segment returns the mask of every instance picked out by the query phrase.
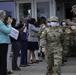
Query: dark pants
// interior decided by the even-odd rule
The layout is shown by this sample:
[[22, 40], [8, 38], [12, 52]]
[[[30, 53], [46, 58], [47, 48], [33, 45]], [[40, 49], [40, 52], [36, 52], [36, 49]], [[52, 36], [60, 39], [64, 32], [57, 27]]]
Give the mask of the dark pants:
[[22, 41], [21, 44], [21, 56], [20, 65], [27, 65], [27, 41]]
[[0, 75], [7, 75], [7, 56], [8, 44], [0, 44]]
[[20, 44], [17, 40], [16, 42], [13, 42], [12, 45], [12, 50], [13, 54], [12, 59], [12, 69], [16, 69], [18, 67], [17, 63], [18, 55], [19, 57], [20, 48]]

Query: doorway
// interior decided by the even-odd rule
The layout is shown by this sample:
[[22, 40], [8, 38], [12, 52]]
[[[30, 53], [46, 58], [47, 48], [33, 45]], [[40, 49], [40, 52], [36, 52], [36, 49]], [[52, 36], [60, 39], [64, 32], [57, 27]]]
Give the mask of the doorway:
[[29, 14], [31, 17], [32, 12], [31, 7], [31, 3], [20, 3], [19, 6], [19, 18], [23, 17], [26, 18]]
[[73, 4], [66, 3], [65, 5], [64, 3], [65, 13], [65, 18], [68, 19], [72, 19], [75, 15], [71, 12], [72, 6]]

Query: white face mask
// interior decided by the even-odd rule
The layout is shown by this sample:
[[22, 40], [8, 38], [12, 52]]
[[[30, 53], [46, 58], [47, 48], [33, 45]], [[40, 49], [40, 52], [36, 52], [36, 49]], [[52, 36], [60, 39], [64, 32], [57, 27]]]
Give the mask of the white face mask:
[[60, 25], [56, 22], [51, 22], [51, 26], [53, 27], [58, 26]]
[[67, 23], [63, 22], [62, 25], [65, 26], [66, 24]]
[[59, 26], [59, 23], [57, 23], [57, 26]]
[[50, 23], [47, 23], [47, 26], [51, 26]]

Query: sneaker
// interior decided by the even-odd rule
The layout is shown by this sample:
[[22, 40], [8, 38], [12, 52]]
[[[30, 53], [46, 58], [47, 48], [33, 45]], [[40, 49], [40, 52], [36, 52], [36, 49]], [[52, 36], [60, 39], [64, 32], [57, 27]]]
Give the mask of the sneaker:
[[28, 63], [26, 66], [30, 66]]
[[21, 70], [18, 66], [17, 68], [12, 69], [15, 71], [20, 71]]
[[20, 67], [26, 67], [26, 65], [20, 65]]

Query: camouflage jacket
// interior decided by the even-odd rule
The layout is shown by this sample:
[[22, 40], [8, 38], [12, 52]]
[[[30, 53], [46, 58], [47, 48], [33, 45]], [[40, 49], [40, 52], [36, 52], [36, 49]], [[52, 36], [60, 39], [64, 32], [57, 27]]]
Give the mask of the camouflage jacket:
[[76, 31], [72, 31], [70, 35], [70, 46], [76, 46]]
[[[40, 40], [40, 45], [47, 50], [51, 49], [52, 51], [54, 49], [58, 47], [59, 48], [61, 48], [60, 36], [61, 36], [62, 30], [60, 27], [49, 27], [45, 28], [44, 32], [43, 30], [41, 37], [40, 35], [41, 42]], [[62, 50], [63, 49], [61, 49], [61, 50]], [[52, 49], [52, 48], [53, 48], [53, 49]]]

